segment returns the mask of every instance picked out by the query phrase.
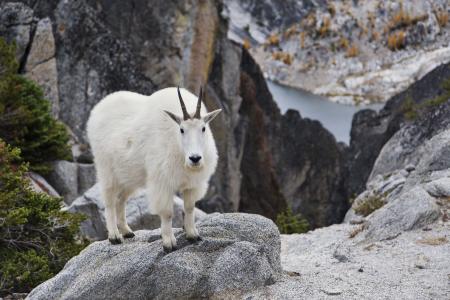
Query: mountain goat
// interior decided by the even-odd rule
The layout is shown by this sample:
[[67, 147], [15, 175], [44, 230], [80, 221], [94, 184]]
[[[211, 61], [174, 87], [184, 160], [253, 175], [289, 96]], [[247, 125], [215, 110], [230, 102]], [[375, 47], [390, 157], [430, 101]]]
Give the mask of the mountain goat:
[[[87, 133], [92, 149], [97, 172], [97, 178], [101, 187], [102, 196], [105, 202], [108, 239], [113, 244], [120, 244], [126, 238], [132, 238], [134, 234], [126, 222], [125, 208], [128, 197], [139, 188], [145, 187], [151, 200], [151, 211], [157, 213], [161, 220], [161, 232], [163, 247], [167, 252], [176, 247], [176, 239], [172, 231], [173, 197], [179, 191], [184, 199], [184, 227], [187, 239], [192, 240], [200, 239], [195, 223], [194, 212], [195, 202], [202, 198], [206, 193], [210, 176], [214, 173], [217, 164], [218, 156], [214, 139], [208, 123], [216, 117], [221, 109], [208, 113], [202, 104], [202, 88], [198, 98], [187, 90], [176, 88], [166, 88], [147, 96], [131, 92], [121, 91], [108, 95], [95, 106], [91, 112], [87, 125]], [[187, 112], [195, 111], [192, 115]]]

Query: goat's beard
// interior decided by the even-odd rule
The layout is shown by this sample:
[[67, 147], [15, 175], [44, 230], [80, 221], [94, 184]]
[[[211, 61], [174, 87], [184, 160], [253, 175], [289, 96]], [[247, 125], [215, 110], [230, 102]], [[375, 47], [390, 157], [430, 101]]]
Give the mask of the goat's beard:
[[191, 171], [199, 171], [203, 169], [203, 164], [199, 163], [200, 164], [192, 164], [188, 162], [186, 163], [185, 164], [185, 168]]

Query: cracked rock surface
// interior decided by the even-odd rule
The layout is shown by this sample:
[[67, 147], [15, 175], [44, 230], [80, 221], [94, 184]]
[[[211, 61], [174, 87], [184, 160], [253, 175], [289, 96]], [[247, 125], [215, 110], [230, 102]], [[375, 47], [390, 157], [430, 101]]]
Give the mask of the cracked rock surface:
[[203, 240], [194, 244], [187, 242], [181, 229], [174, 231], [178, 241], [178, 250], [167, 254], [163, 251], [159, 230], [149, 231], [137, 231], [135, 237], [120, 245], [110, 245], [108, 241], [95, 242], [70, 261], [58, 275], [38, 286], [28, 295], [28, 299], [178, 299], [214, 297], [238, 297], [241, 293], [274, 283], [281, 272], [280, 254], [280, 236], [277, 228], [273, 222], [261, 216], [244, 214], [213, 214], [199, 224], [198, 228]]

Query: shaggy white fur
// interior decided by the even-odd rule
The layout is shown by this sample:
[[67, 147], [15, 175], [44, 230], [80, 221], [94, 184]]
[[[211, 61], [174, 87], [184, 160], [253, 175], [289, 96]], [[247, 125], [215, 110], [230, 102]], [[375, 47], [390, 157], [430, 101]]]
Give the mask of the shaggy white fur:
[[121, 243], [123, 238], [135, 236], [126, 221], [125, 208], [127, 199], [138, 188], [145, 187], [151, 200], [151, 209], [161, 217], [161, 232], [163, 245], [166, 251], [176, 247], [176, 240], [172, 231], [173, 200], [175, 193], [180, 192], [184, 200], [185, 219], [184, 224], [187, 238], [195, 240], [199, 238], [194, 219], [194, 204], [206, 194], [210, 176], [214, 173], [218, 158], [215, 142], [208, 124], [220, 111], [207, 112], [202, 104], [201, 118], [193, 118], [197, 103], [197, 97], [185, 89], [179, 89], [191, 119], [184, 118], [176, 88], [167, 88], [158, 91], [149, 96], [123, 91], [110, 94], [98, 103], [93, 109], [87, 124], [87, 132], [94, 156], [98, 179], [102, 192], [102, 196], [105, 202], [108, 237], [111, 243]]

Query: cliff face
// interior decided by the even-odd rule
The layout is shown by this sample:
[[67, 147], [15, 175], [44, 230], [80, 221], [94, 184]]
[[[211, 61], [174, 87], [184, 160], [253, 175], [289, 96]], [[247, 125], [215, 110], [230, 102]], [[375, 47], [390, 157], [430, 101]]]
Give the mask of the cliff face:
[[272, 217], [268, 212], [275, 212], [282, 208], [280, 200], [274, 201], [273, 199], [282, 199], [296, 212], [300, 212], [306, 217], [313, 227], [328, 225], [339, 221], [348, 208], [346, 195], [343, 189], [344, 159], [344, 147], [338, 144], [332, 134], [325, 130], [319, 122], [307, 119], [303, 119], [297, 111], [288, 111], [285, 115], [281, 115], [268, 90], [259, 67], [248, 53], [244, 53], [241, 62], [241, 95], [243, 99], [240, 112], [249, 122], [241, 169], [243, 175], [242, 182], [240, 211], [256, 212]]
[[[372, 110], [363, 110], [357, 113], [354, 117], [352, 125], [350, 147], [348, 153], [348, 174], [352, 174], [347, 179], [346, 188], [349, 195], [357, 195], [365, 189], [368, 178], [380, 173], [376, 168], [372, 171], [376, 160], [383, 147], [391, 138], [395, 134], [402, 128], [409, 125], [418, 118], [428, 109], [433, 108], [433, 104], [432, 100], [447, 93], [449, 88], [448, 83], [450, 79], [450, 64], [445, 64], [440, 66], [412, 85], [405, 91], [393, 97], [388, 101], [383, 109], [378, 113]], [[391, 168], [396, 168], [402, 161], [391, 161]], [[395, 149], [391, 155], [398, 155], [399, 149]], [[438, 128], [442, 124], [437, 124], [433, 127]], [[447, 82], [447, 89], [444, 87]]]
[[[228, 23], [221, 3], [210, 1], [96, 1], [77, 1], [41, 2], [25, 1], [32, 9], [22, 4], [3, 4], [15, 7], [16, 12], [27, 10], [36, 25], [47, 19], [47, 32], [54, 39], [54, 51], [51, 56], [56, 66], [52, 82], [58, 93], [51, 101], [58, 107], [57, 116], [69, 126], [79, 142], [86, 143], [85, 125], [92, 107], [107, 94], [119, 90], [130, 90], [147, 95], [161, 88], [181, 84], [196, 93], [201, 83], [206, 86], [205, 104], [209, 110], [223, 108], [223, 113], [211, 124], [217, 142], [220, 158], [216, 174], [211, 180], [211, 186], [206, 197], [198, 206], [207, 211], [242, 211], [260, 213], [273, 219], [289, 205], [297, 212], [301, 211], [314, 226], [323, 226], [340, 220], [345, 213], [346, 199], [341, 188], [341, 176], [343, 151], [332, 136], [317, 122], [302, 119], [298, 113], [291, 112], [282, 116], [267, 88], [260, 69], [248, 53], [239, 45], [228, 40]], [[40, 40], [35, 25], [28, 32], [28, 41], [23, 42], [22, 61], [30, 61], [28, 49]], [[14, 24], [14, 18], [7, 8], [1, 11]], [[6, 28], [10, 40], [18, 37], [17, 32], [9, 32]], [[36, 78], [42, 77], [43, 73], [37, 73]]]
[[246, 45], [268, 78], [287, 85], [300, 88], [325, 96], [333, 101], [351, 104], [355, 103], [384, 102], [407, 87], [439, 65], [450, 61], [450, 50], [448, 42], [450, 36], [449, 7], [447, 0], [422, 0], [388, 1], [370, 0], [348, 1], [250, 1], [224, 0], [230, 19], [229, 38]]

